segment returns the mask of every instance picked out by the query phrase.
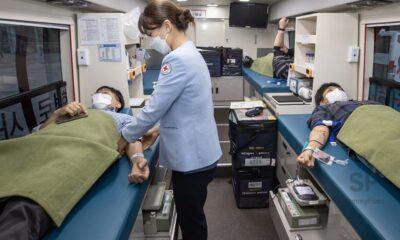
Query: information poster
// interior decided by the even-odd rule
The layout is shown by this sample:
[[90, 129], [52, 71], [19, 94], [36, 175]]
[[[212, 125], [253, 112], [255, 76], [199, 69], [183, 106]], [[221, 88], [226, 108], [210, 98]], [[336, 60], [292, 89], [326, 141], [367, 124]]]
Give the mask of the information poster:
[[99, 61], [104, 62], [120, 62], [121, 60], [121, 45], [119, 44], [99, 44], [98, 47], [99, 57]]
[[108, 17], [110, 18], [104, 17], [88, 16], [79, 18], [78, 22], [78, 26], [80, 38], [80, 44], [83, 45], [109, 44], [120, 43], [120, 35], [118, 23], [118, 18]]

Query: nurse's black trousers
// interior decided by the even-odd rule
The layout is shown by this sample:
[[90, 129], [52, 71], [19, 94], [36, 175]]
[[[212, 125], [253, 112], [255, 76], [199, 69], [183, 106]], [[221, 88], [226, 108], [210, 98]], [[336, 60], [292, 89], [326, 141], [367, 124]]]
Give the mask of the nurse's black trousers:
[[203, 209], [207, 195], [207, 186], [212, 181], [215, 169], [214, 167], [213, 169], [189, 174], [173, 171], [172, 176], [173, 189], [177, 214], [178, 223], [181, 229], [183, 240], [206, 240], [208, 235], [206, 217]]

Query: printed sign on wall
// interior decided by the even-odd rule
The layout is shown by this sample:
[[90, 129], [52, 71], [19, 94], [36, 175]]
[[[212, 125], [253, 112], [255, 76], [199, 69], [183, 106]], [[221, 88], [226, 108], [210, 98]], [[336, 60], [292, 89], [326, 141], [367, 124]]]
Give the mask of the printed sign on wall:
[[195, 18], [206, 18], [206, 10], [204, 9], [200, 9], [198, 10], [191, 10], [192, 16]]

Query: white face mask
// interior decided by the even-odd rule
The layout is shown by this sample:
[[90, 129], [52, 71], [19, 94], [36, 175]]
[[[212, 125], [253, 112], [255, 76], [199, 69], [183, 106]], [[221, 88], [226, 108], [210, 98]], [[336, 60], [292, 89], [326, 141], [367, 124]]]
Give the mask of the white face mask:
[[112, 109], [113, 108], [111, 105], [112, 101], [112, 97], [110, 95], [101, 93], [97, 93], [92, 96], [92, 108], [100, 110]]
[[329, 103], [333, 103], [339, 101], [346, 101], [348, 100], [347, 96], [345, 92], [337, 88], [332, 91], [326, 94], [326, 99], [327, 99]]
[[172, 50], [166, 41], [168, 34], [166, 35], [165, 39], [161, 39], [160, 36], [161, 30], [158, 36], [154, 37], [152, 37], [149, 44], [150, 44], [150, 47], [162, 54], [164, 55], [170, 52]]

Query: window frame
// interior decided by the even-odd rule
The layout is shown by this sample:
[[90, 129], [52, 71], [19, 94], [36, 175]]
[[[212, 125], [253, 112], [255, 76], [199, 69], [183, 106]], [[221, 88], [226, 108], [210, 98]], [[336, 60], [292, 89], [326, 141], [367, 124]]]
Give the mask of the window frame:
[[[72, 36], [71, 25], [34, 22], [14, 20], [8, 20], [0, 19], [0, 24], [6, 25], [19, 26], [36, 27], [52, 29], [59, 29], [60, 52], [61, 76], [61, 81], [51, 82], [39, 87], [38, 87], [6, 97], [0, 100], [0, 109], [5, 109], [21, 103], [21, 108], [24, 115], [24, 120], [29, 132], [37, 125], [39, 120], [33, 111], [28, 110], [30, 116], [27, 116], [26, 110], [24, 108], [24, 103], [28, 102], [33, 108], [33, 102], [34, 98], [43, 95], [47, 93], [54, 94], [53, 96], [49, 95], [49, 99], [56, 109], [68, 103], [67, 97], [68, 93], [67, 88], [67, 82], [70, 82], [72, 86], [72, 99], [75, 100], [74, 75], [73, 67]], [[6, 127], [4, 136], [6, 139], [14, 137], [9, 135], [7, 126], [11, 123], [6, 123], [3, 115], [3, 129]], [[63, 59], [63, 54], [62, 43], [64, 47], [64, 53], [66, 53], [68, 59]], [[66, 80], [65, 78], [64, 71], [71, 71]], [[46, 113], [45, 118], [49, 117]], [[6, 111], [1, 114], [4, 115]], [[31, 121], [33, 117], [34, 121]], [[15, 112], [13, 112], [14, 116]]]

